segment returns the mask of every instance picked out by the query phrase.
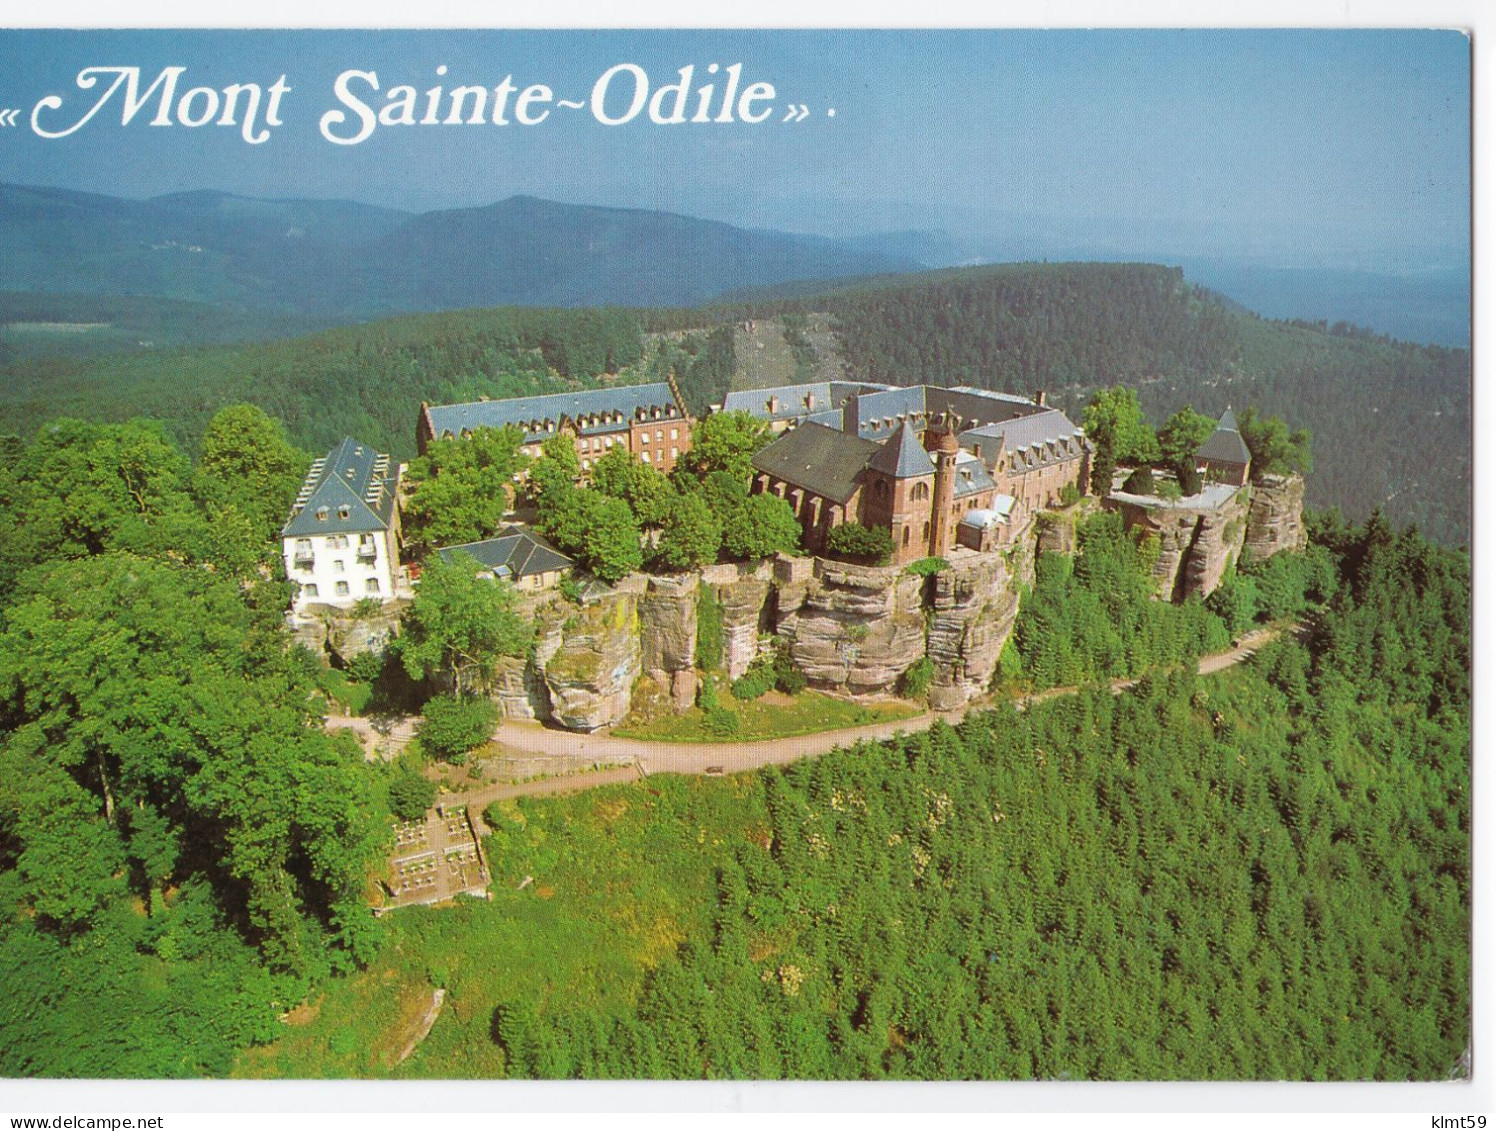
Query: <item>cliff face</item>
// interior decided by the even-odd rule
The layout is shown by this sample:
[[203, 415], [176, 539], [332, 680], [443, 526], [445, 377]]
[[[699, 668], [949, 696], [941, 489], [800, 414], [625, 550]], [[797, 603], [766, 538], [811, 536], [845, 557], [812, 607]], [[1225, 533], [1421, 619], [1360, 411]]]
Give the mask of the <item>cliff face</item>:
[[546, 626], [537, 644], [536, 661], [548, 692], [550, 717], [558, 724], [572, 730], [590, 731], [622, 721], [629, 709], [632, 687], [641, 670], [639, 594], [623, 590], [575, 611], [567, 605], [560, 610], [566, 619]]
[[504, 657], [496, 664], [492, 675], [490, 696], [498, 706], [502, 718], [512, 720], [533, 720], [547, 717], [549, 710], [548, 693], [540, 673], [530, 667], [524, 658]]
[[1307, 532], [1302, 519], [1305, 484], [1301, 475], [1286, 476], [1267, 476], [1252, 485], [1245, 543], [1254, 558], [1263, 559], [1282, 551], [1303, 551], [1307, 546]]
[[1018, 611], [1018, 594], [1007, 565], [999, 554], [953, 560], [952, 567], [933, 576], [933, 611], [927, 640], [927, 653], [936, 668], [929, 694], [930, 705], [939, 711], [957, 708], [986, 691], [1002, 651], [1012, 631]]
[[695, 669], [699, 575], [693, 572], [681, 577], [651, 577], [639, 604], [642, 671], [659, 687], [668, 691], [674, 710], [683, 711], [693, 704], [697, 683]]
[[409, 603], [403, 600], [387, 602], [374, 611], [355, 613], [350, 609], [339, 609], [328, 606], [315, 606], [313, 614], [296, 618], [291, 627], [294, 638], [317, 654], [330, 656], [345, 665], [358, 655], [372, 652], [382, 653], [398, 633], [400, 619]]
[[1128, 501], [1120, 503], [1125, 522], [1129, 529], [1139, 528], [1157, 539], [1159, 552], [1152, 571], [1159, 599], [1181, 601], [1192, 595], [1206, 596], [1218, 586], [1228, 564], [1239, 556], [1245, 534], [1247, 511], [1247, 490], [1238, 490], [1213, 505], [1185, 506], [1160, 502], [1157, 506]]
[[921, 601], [923, 580], [897, 567], [868, 567], [818, 560], [801, 604], [794, 612], [795, 621], [789, 651], [794, 662], [814, 686], [864, 694], [892, 692], [901, 673], [925, 654], [924, 617]]
[[765, 608], [770, 592], [770, 567], [765, 563], [759, 563], [752, 567], [714, 566], [704, 572], [703, 579], [711, 588], [722, 609], [723, 627], [723, 643], [722, 666], [731, 679], [740, 678], [758, 655], [760, 631], [764, 626]]

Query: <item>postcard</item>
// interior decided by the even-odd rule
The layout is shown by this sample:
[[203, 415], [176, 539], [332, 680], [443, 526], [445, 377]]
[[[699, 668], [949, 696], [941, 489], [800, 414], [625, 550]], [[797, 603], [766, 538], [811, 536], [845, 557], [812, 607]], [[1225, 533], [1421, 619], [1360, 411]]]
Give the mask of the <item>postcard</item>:
[[0, 1075], [19, 1080], [1468, 1081], [1472, 1073], [1472, 690], [1471, 45], [1459, 29], [66, 30], [0, 30]]

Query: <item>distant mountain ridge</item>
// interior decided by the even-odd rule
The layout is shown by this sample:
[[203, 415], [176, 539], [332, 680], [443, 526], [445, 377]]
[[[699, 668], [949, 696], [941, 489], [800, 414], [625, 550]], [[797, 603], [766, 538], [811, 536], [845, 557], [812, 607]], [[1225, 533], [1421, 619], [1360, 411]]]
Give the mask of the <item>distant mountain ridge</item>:
[[0, 184], [0, 290], [148, 296], [358, 319], [393, 313], [512, 304], [555, 306], [694, 305], [726, 291], [797, 279], [824, 279], [917, 269], [915, 260], [818, 237], [743, 228], [666, 212], [566, 204], [518, 195], [482, 207], [410, 213], [347, 201], [251, 198], [211, 190], [176, 193], [140, 201], [52, 188]]

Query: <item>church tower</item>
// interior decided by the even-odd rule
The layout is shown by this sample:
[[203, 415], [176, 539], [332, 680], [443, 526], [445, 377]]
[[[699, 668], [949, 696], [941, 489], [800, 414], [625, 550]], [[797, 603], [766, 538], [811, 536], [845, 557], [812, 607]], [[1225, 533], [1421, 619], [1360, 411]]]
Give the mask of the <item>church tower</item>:
[[932, 432], [934, 443], [935, 474], [931, 514], [929, 555], [944, 556], [953, 544], [955, 520], [953, 510], [956, 464], [959, 451], [959, 442], [955, 431], [948, 422], [942, 421]]

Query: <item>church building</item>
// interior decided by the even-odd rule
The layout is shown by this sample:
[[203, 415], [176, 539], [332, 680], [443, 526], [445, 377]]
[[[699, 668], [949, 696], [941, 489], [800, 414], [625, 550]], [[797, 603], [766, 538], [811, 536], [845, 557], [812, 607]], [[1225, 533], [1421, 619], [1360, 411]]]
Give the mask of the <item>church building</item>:
[[[780, 436], [754, 457], [754, 492], [771, 492], [787, 499], [802, 524], [806, 549], [821, 552], [832, 529], [847, 520], [890, 531], [896, 564], [946, 554], [957, 544], [983, 549], [1002, 543], [1038, 509], [1057, 504], [1067, 485], [1084, 494], [1089, 478], [1090, 448], [1081, 430], [1039, 396], [1029, 399], [971, 388], [901, 387], [833, 383], [731, 394], [722, 408], [746, 411], [782, 428]], [[797, 416], [786, 411], [793, 406], [804, 406]]]

